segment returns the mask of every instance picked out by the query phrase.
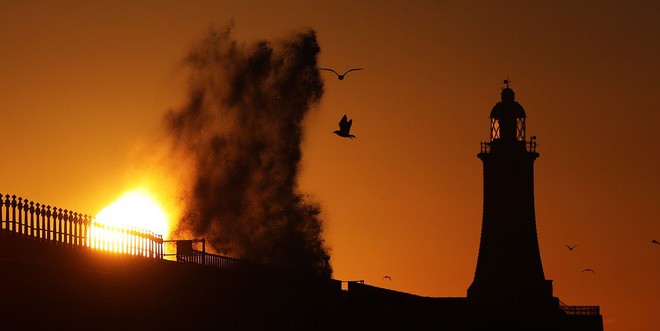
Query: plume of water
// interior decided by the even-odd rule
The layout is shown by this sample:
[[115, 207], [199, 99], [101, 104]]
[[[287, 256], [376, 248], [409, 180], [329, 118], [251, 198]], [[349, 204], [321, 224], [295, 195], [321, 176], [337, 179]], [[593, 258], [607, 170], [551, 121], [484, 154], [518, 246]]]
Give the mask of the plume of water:
[[314, 30], [308, 30], [276, 43], [261, 41], [248, 45], [240, 43], [232, 37], [232, 26], [222, 31], [213, 30], [186, 56], [185, 65], [190, 70], [188, 102], [181, 108], [170, 112], [166, 119], [168, 135], [172, 140], [171, 160], [176, 163], [178, 159], [190, 174], [184, 197], [184, 206], [178, 227], [180, 231], [206, 238], [215, 251], [235, 257], [326, 277], [331, 277], [330, 257], [322, 236], [323, 228], [319, 204], [300, 192], [297, 186], [301, 157], [301, 144], [303, 136], [303, 119], [324, 94], [316, 59], [320, 51]]

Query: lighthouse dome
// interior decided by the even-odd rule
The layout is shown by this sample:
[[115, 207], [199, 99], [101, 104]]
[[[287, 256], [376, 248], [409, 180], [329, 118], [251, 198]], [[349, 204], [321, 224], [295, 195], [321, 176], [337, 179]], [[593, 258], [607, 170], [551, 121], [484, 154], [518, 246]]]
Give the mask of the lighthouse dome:
[[522, 118], [527, 117], [523, 108], [519, 103], [515, 101], [515, 93], [511, 88], [507, 87], [502, 90], [501, 97], [501, 101], [496, 104], [493, 108], [490, 115], [491, 118], [502, 118], [507, 117]]

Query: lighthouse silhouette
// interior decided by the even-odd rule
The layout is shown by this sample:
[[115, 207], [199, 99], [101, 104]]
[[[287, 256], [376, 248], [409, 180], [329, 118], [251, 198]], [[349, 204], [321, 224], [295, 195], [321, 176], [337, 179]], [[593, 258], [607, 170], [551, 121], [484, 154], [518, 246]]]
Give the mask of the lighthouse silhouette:
[[540, 156], [536, 151], [536, 137], [526, 138], [526, 114], [524, 109], [515, 99], [515, 93], [510, 87], [508, 78], [501, 93], [501, 101], [496, 104], [490, 114], [490, 141], [482, 142], [480, 152], [477, 156], [483, 163], [483, 208], [482, 225], [478, 258], [474, 279], [467, 292], [468, 301], [472, 304], [487, 306], [557, 307], [558, 299], [553, 297], [552, 280], [545, 280], [537, 237], [534, 198], [534, 162]]

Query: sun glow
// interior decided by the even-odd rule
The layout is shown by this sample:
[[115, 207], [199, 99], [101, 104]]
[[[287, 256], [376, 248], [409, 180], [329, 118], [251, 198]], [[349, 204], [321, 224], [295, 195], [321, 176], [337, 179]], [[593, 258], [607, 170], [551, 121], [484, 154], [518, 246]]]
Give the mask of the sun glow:
[[131, 227], [149, 230], [162, 235], [166, 234], [168, 229], [168, 221], [166, 213], [155, 198], [150, 195], [147, 191], [141, 190], [134, 190], [124, 194], [117, 200], [100, 211], [96, 217], [96, 222], [104, 225], [116, 227]]
[[94, 248], [116, 252], [140, 255], [153, 255], [159, 250], [155, 248], [157, 242], [168, 233], [168, 219], [167, 214], [155, 198], [147, 190], [137, 189], [126, 193], [98, 213], [90, 230], [90, 246]]

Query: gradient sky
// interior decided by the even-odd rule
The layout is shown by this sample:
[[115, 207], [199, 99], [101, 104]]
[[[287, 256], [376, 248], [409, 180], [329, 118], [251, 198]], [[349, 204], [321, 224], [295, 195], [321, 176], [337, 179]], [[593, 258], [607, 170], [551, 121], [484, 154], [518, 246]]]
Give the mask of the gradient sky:
[[[660, 3], [652, 1], [601, 1], [596, 5], [573, 1], [503, 1], [333, 1], [323, 5], [308, 1], [5, 1], [0, 1], [0, 130], [1, 134], [0, 192], [19, 195], [36, 201], [93, 214], [136, 185], [135, 172], [149, 172], [136, 162], [157, 137], [165, 113], [182, 105], [187, 94], [181, 60], [212, 26], [221, 27], [234, 20], [236, 38], [250, 44], [259, 39], [277, 40], [309, 27], [316, 30], [321, 48], [320, 65], [341, 71], [354, 67], [366, 67], [341, 81], [325, 72], [325, 94], [319, 106], [307, 117], [300, 188], [321, 202], [336, 280], [364, 280], [369, 284], [427, 296], [465, 296], [476, 266], [482, 211], [482, 163], [477, 157], [479, 142], [488, 139], [488, 114], [499, 98], [502, 80], [509, 75], [518, 100], [527, 112], [527, 136], [537, 135], [540, 157], [536, 162], [535, 190], [540, 249], [546, 278], [554, 280], [555, 295], [569, 305], [601, 305], [606, 330], [650, 330], [656, 325], [660, 302], [660, 246], [649, 243], [660, 238], [660, 140], [655, 137], [660, 119]], [[353, 119], [354, 140], [341, 139], [331, 133], [344, 113]], [[572, 253], [562, 244], [580, 244]], [[580, 272], [585, 268], [595, 269], [598, 275]]]

